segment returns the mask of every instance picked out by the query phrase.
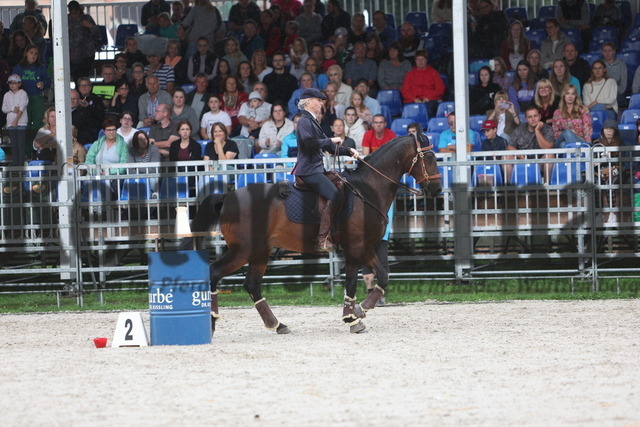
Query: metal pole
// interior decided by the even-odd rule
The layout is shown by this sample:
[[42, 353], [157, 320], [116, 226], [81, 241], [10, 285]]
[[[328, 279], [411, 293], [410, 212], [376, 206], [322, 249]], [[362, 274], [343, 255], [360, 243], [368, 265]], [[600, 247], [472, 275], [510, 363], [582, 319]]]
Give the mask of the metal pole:
[[[60, 202], [72, 201], [74, 196], [73, 187], [73, 158], [71, 124], [69, 84], [70, 80], [68, 42], [68, 23], [66, 5], [66, 1], [60, 0], [52, 0], [51, 13], [53, 24], [52, 40], [54, 64], [53, 73], [57, 129], [61, 130], [57, 135], [61, 152], [58, 158], [63, 161], [60, 181], [58, 191]], [[77, 248], [72, 246], [72, 235], [70, 226], [74, 221], [72, 205], [62, 203], [59, 209], [60, 236], [61, 250], [61, 267], [75, 270], [77, 261]], [[61, 280], [72, 283], [78, 279], [75, 273], [62, 273]]]
[[[467, 148], [469, 137], [468, 79], [467, 38], [467, 6], [464, 0], [454, 0], [452, 11], [455, 95], [456, 127], [455, 131], [456, 141], [456, 150], [455, 157], [458, 162], [468, 161]], [[454, 192], [455, 222], [455, 276], [458, 281], [464, 280], [469, 276], [472, 263], [473, 240], [471, 234], [471, 217], [470, 212], [471, 202], [469, 188], [469, 166], [464, 166], [455, 168], [453, 187]]]

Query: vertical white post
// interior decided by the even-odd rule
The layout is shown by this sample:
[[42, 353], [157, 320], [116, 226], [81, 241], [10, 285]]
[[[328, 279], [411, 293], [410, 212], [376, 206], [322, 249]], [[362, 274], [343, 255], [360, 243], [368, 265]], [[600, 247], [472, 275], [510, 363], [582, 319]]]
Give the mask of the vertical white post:
[[[68, 25], [66, 1], [62, 0], [52, 0], [51, 9], [51, 16], [53, 25], [52, 40], [54, 64], [53, 73], [53, 85], [55, 96], [56, 119], [58, 132], [57, 136], [61, 153], [57, 158], [65, 164], [59, 164], [61, 175], [58, 190], [58, 196], [61, 203], [59, 210], [60, 236], [61, 247], [73, 248], [68, 251], [61, 248], [61, 268], [76, 269], [76, 253], [75, 242], [71, 239], [75, 235], [70, 228], [74, 223], [74, 211], [72, 206], [65, 203], [74, 199], [73, 165], [70, 100], [70, 82], [68, 42]], [[75, 273], [63, 273], [61, 279], [71, 283], [78, 278]]]
[[[459, 162], [468, 161], [467, 148], [470, 133], [469, 128], [468, 62], [467, 33], [467, 2], [462, 0], [454, 0], [452, 9], [455, 98], [456, 126], [455, 132], [456, 138], [456, 148], [455, 159]], [[455, 272], [457, 280], [463, 280], [470, 270], [473, 247], [473, 240], [471, 235], [470, 194], [468, 185], [470, 168], [465, 166], [455, 168], [453, 185], [455, 213], [455, 257], [456, 261]]]

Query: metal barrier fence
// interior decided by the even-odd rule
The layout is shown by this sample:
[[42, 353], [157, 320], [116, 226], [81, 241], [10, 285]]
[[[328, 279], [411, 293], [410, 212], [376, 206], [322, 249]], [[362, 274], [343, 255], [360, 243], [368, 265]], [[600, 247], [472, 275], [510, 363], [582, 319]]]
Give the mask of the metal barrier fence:
[[[591, 280], [596, 291], [598, 278], [637, 275], [639, 207], [640, 185], [632, 179], [639, 159], [632, 146], [614, 149], [590, 148], [552, 150], [556, 158], [537, 158], [538, 150], [517, 152], [531, 158], [511, 159], [515, 152], [485, 152], [465, 163], [454, 162], [449, 155], [439, 155], [444, 187], [441, 196], [432, 199], [398, 191], [391, 243], [392, 277], [405, 279], [460, 280], [537, 277], [565, 277]], [[121, 169], [80, 165], [63, 174], [53, 166], [7, 167], [0, 170], [0, 293], [61, 291], [71, 288], [106, 290], [146, 288], [146, 252], [157, 250], [158, 243], [148, 235], [173, 232], [176, 206], [187, 206], [192, 218], [200, 201], [210, 193], [224, 193], [254, 182], [275, 182], [288, 178], [294, 159], [269, 159], [118, 165]], [[272, 283], [315, 282], [340, 283], [342, 262], [338, 256], [319, 256], [276, 250], [264, 281]], [[205, 240], [214, 260], [224, 249], [224, 241], [217, 236]], [[471, 183], [458, 184], [454, 179], [457, 168], [470, 168]], [[456, 209], [456, 204], [463, 196], [472, 200], [469, 213]], [[225, 285], [241, 284], [243, 271], [224, 280]], [[71, 244], [61, 244], [60, 230], [71, 230]], [[67, 200], [60, 200], [58, 188], [65, 185], [72, 189]], [[460, 276], [455, 274], [457, 264], [467, 262], [471, 267]], [[174, 238], [162, 242], [164, 250], [174, 249], [179, 242]], [[58, 217], [62, 206], [71, 207], [72, 218]], [[472, 247], [470, 260], [461, 259], [462, 248]], [[455, 232], [466, 222], [470, 225], [470, 234]], [[598, 178], [606, 170], [611, 171], [608, 179]], [[512, 169], [508, 186], [506, 169]], [[602, 157], [617, 152], [621, 157]], [[619, 180], [614, 176], [613, 169], [619, 170]], [[408, 184], [415, 185], [410, 177], [405, 179]]]

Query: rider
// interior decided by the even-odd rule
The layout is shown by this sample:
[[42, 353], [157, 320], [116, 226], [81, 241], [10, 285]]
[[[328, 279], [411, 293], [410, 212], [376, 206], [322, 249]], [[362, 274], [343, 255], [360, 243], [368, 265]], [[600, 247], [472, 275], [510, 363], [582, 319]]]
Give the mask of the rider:
[[323, 151], [334, 153], [338, 147], [338, 155], [351, 155], [358, 159], [358, 154], [356, 150], [333, 144], [340, 144], [342, 139], [338, 137], [329, 138], [323, 132], [318, 120], [327, 97], [321, 92], [314, 88], [303, 89], [298, 105], [301, 115], [295, 132], [296, 136], [298, 149], [297, 162], [292, 173], [298, 177], [315, 192], [328, 200], [326, 207], [322, 213], [316, 245], [316, 250], [330, 252], [335, 250], [330, 235], [331, 224], [341, 201], [341, 194], [331, 181], [324, 175], [323, 156]]

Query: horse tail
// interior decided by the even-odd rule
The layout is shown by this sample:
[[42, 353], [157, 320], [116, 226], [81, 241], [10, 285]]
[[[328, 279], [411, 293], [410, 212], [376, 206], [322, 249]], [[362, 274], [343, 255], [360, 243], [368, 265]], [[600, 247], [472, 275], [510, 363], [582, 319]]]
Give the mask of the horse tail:
[[[208, 196], [204, 199], [191, 223], [191, 231], [194, 232], [208, 231], [219, 219], [226, 194], [213, 194]], [[187, 250], [191, 248], [193, 244], [193, 237], [187, 237], [182, 239], [182, 240], [177, 250]]]

